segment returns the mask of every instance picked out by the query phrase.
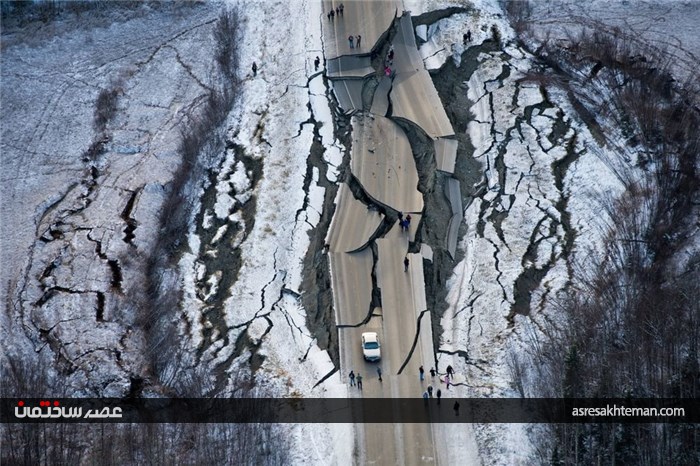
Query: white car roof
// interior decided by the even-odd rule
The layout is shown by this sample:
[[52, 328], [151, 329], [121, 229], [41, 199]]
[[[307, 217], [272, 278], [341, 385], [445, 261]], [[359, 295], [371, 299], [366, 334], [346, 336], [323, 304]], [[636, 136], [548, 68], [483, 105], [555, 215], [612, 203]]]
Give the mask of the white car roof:
[[367, 341], [377, 341], [377, 333], [375, 332], [364, 332], [366, 333], [362, 333], [362, 338]]

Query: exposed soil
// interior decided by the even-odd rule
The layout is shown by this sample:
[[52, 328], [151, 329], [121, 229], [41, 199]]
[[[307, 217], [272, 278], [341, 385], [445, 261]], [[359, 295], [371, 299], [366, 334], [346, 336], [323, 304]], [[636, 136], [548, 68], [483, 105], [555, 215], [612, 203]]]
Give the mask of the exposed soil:
[[[446, 280], [450, 277], [455, 266], [463, 258], [464, 252], [458, 248], [454, 261], [447, 250], [445, 233], [452, 214], [450, 204], [444, 193], [444, 189], [448, 179], [452, 176], [460, 182], [463, 209], [468, 206], [478, 194], [483, 176], [482, 164], [473, 157], [474, 148], [466, 132], [467, 126], [472, 117], [470, 109], [473, 104], [467, 97], [467, 87], [465, 83], [478, 66], [477, 56], [481, 53], [497, 50], [498, 46], [495, 42], [487, 41], [483, 45], [471, 47], [462, 54], [461, 64], [458, 68], [450, 59], [438, 70], [430, 73], [448, 117], [455, 131], [458, 144], [456, 164], [453, 175], [437, 171], [433, 152], [431, 164], [425, 163], [420, 155], [415, 158], [421, 180], [427, 180], [423, 190], [425, 206], [424, 213], [416, 239], [430, 246], [433, 251], [433, 261], [424, 260], [424, 268], [427, 305], [432, 314], [432, 318], [435, 352], [439, 349], [441, 332], [440, 321], [447, 306], [445, 299], [447, 294]], [[467, 227], [463, 222], [459, 230], [459, 238], [464, 236]], [[414, 136], [409, 131], [409, 139], [415, 152]]]

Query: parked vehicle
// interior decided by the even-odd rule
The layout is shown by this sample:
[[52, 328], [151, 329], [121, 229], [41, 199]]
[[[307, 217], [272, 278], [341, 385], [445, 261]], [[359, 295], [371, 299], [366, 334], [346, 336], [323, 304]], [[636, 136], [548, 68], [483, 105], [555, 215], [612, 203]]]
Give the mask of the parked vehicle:
[[362, 346], [364, 359], [372, 362], [380, 360], [381, 356], [380, 344], [376, 332], [366, 332], [362, 334]]

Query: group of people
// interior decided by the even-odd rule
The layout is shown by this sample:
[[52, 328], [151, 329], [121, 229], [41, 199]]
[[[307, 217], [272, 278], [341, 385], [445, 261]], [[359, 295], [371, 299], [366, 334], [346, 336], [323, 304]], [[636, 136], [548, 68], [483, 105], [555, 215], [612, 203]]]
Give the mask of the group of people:
[[[432, 385], [429, 385], [426, 390], [423, 394], [423, 399], [427, 401], [429, 398], [433, 398], [433, 390], [434, 392]], [[442, 394], [441, 389], [438, 388], [436, 391], [437, 404], [440, 404]]]
[[448, 365], [446, 371], [445, 378], [444, 376], [444, 381], [446, 385], [446, 389], [449, 389], [450, 383], [454, 376], [454, 371], [451, 365]]
[[361, 391], [362, 387], [362, 382], [363, 378], [359, 372], [356, 376], [354, 372], [355, 371], [350, 370], [349, 376], [350, 386], [357, 386]]
[[[352, 369], [349, 374], [349, 382], [350, 386], [357, 386], [358, 389], [362, 390], [362, 382], [363, 378], [361, 374], [355, 374]], [[380, 366], [377, 366], [376, 370], [377, 372], [379, 382], [383, 382], [382, 375], [382, 371]]]
[[469, 41], [470, 43], [472, 36], [471, 37], [471, 32], [469, 29], [467, 32], [463, 34], [463, 45], [466, 45]]
[[[434, 390], [432, 385], [429, 385], [422, 395], [426, 405], [428, 405], [429, 399], [433, 397]], [[445, 381], [447, 381], [447, 387], [449, 390], [449, 380], [454, 377], [454, 368], [449, 364], [446, 369]], [[435, 392], [435, 396], [437, 399], [438, 406], [441, 402], [442, 393], [439, 387]], [[424, 381], [425, 375], [425, 371], [422, 365], [419, 368], [419, 377], [421, 381]], [[455, 415], [459, 416], [459, 402], [455, 401], [453, 408]], [[431, 368], [429, 371], [432, 379], [437, 375], [439, 375], [435, 368]], [[440, 379], [441, 383], [442, 379]]]
[[357, 35], [357, 36], [350, 35], [348, 38], [350, 48], [357, 48], [359, 49], [361, 45], [361, 35]]
[[[444, 379], [440, 379], [440, 382], [446, 382], [446, 388], [449, 389], [450, 382], [454, 377], [454, 370], [452, 366], [448, 365], [446, 369], [446, 373]], [[421, 382], [424, 381], [425, 371], [422, 365], [419, 368], [419, 377]], [[431, 379], [438, 375], [437, 371], [432, 367], [429, 372], [430, 372]], [[432, 387], [427, 387], [429, 388], [428, 392], [432, 392]]]
[[[434, 390], [432, 385], [429, 385], [424, 392], [422, 396], [427, 405], [429, 399], [434, 397], [433, 396], [434, 391], [437, 399], [437, 404], [441, 403], [442, 392], [440, 388]], [[357, 376], [352, 369], [348, 375], [350, 386], [357, 386], [358, 390], [362, 390], [363, 377], [358, 372]], [[447, 365], [445, 379], [448, 390], [449, 388], [450, 379], [454, 377], [454, 370], [451, 365]], [[422, 365], [419, 368], [419, 376], [421, 383], [425, 378], [425, 371]], [[378, 365], [376, 369], [379, 382], [382, 382], [382, 369]], [[429, 370], [432, 379], [438, 374], [434, 367]], [[454, 406], [455, 414], [458, 415], [459, 407], [459, 403], [456, 401]]]
[[343, 16], [344, 8], [344, 4], [341, 3], [339, 6], [334, 9], [331, 9], [327, 15], [328, 19], [332, 22], [334, 20], [336, 16], [339, 17]]

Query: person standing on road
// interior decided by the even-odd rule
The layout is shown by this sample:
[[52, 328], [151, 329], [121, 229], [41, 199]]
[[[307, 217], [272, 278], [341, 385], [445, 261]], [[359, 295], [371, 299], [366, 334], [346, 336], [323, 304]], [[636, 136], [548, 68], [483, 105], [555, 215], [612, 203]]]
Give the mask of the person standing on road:
[[358, 389], [362, 390], [362, 378], [361, 374], [358, 373], [357, 378], [356, 376], [357, 381], [357, 385]]
[[420, 381], [423, 381], [424, 379], [424, 372], [425, 372], [423, 367], [422, 364], [419, 368], [419, 375]]
[[455, 401], [454, 405], [453, 406], [454, 412], [455, 410], [455, 415], [458, 416], [459, 414], [459, 409], [460, 405], [458, 401]]
[[448, 365], [446, 369], [447, 373], [448, 376], [452, 377], [454, 375], [454, 371], [451, 365]]
[[[404, 259], [403, 264], [404, 262], [404, 271], [407, 272], [409, 265], [409, 260], [407, 256]], [[421, 369], [422, 371], [422, 367], [421, 365]]]
[[332, 8], [330, 12], [330, 14], [329, 12], [331, 21], [333, 21], [334, 20], [335, 12]]
[[355, 36], [350, 35], [348, 38], [350, 48], [353, 49], [354, 47], [353, 43], [354, 37]]
[[422, 396], [426, 405], [428, 404], [429, 395], [427, 391], [424, 391]]
[[252, 67], [253, 76], [255, 77], [257, 74], [258, 67], [256, 63], [257, 62], [253, 62]]
[[441, 396], [441, 390], [438, 388], [436, 392], [437, 402], [438, 406], [440, 404]]
[[344, 8], [344, 4], [341, 3], [338, 8], [339, 8], [339, 12], [340, 16], [343, 16]]
[[314, 61], [315, 71], [318, 71], [318, 69], [320, 65], [320, 59], [317, 55]]
[[355, 385], [355, 376], [354, 371], [351, 370], [349, 374], [350, 387]]
[[357, 35], [356, 38], [356, 46], [359, 50], [360, 47], [361, 41], [361, 35]]
[[427, 389], [430, 399], [431, 398], [433, 397], [433, 388], [430, 384]]
[[431, 376], [432, 377], [430, 378], [435, 377], [436, 372], [434, 368], [431, 367], [430, 371], [429, 371]]
[[382, 372], [381, 367], [377, 366], [377, 369], [378, 379], [381, 383], [382, 381]]

